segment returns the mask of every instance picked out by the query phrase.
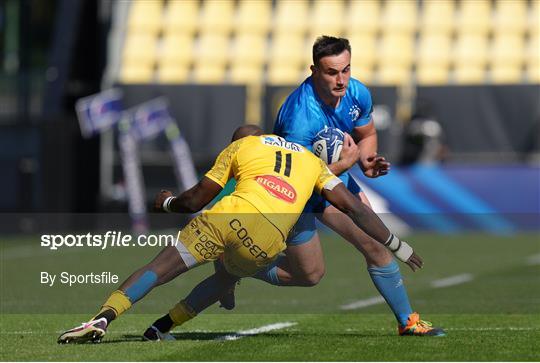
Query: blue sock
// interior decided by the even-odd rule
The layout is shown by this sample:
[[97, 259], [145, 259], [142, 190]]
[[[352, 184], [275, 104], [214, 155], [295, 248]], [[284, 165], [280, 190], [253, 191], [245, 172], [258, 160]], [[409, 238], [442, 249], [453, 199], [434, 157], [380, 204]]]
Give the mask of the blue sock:
[[397, 262], [394, 260], [386, 266], [380, 267], [370, 267], [368, 270], [374, 284], [380, 293], [384, 298], [396, 317], [400, 325], [406, 325], [408, 317], [412, 312], [408, 297]]
[[233, 285], [237, 282], [239, 278], [229, 275], [225, 277], [214, 274], [201, 282], [191, 291], [184, 301], [189, 306], [196, 312], [199, 313], [211, 305], [218, 301], [219, 297]]
[[148, 270], [143, 273], [130, 287], [126, 289], [125, 293], [127, 297], [128, 297], [132, 304], [139, 300], [141, 298], [149, 291], [152, 289], [157, 280], [157, 276], [155, 272]]
[[286, 256], [279, 256], [273, 263], [269, 265], [265, 268], [256, 273], [253, 277], [257, 279], [262, 280], [276, 286], [281, 286], [282, 284], [277, 274], [277, 267], [282, 260], [286, 258]]

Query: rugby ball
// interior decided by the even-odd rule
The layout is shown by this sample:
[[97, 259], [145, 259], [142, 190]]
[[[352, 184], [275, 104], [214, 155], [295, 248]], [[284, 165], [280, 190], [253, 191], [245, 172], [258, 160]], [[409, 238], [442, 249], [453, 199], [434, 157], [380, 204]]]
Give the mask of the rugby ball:
[[314, 154], [320, 158], [328, 164], [331, 164], [338, 161], [342, 148], [345, 134], [339, 129], [331, 127], [325, 127], [316, 134], [313, 145], [312, 149]]

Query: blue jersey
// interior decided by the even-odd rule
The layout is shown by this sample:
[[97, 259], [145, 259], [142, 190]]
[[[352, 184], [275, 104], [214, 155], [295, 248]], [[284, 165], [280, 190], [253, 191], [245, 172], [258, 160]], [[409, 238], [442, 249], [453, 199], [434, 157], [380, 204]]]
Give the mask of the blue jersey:
[[[280, 109], [274, 127], [273, 133], [283, 137], [289, 141], [297, 143], [311, 150], [315, 135], [326, 126], [338, 128], [350, 134], [354, 127], [363, 126], [371, 122], [372, 104], [370, 92], [362, 83], [355, 79], [351, 78], [346, 92], [337, 108], [330, 107], [323, 102], [317, 94], [312, 83], [312, 78], [308, 77], [294, 92], [289, 95]], [[302, 215], [288, 237], [287, 245], [298, 245], [309, 241], [315, 233], [316, 227], [314, 213], [321, 213], [328, 205], [319, 195], [313, 195], [306, 206]], [[355, 194], [362, 190], [348, 173], [343, 173], [340, 178], [350, 191]]]
[[326, 105], [317, 94], [312, 83], [312, 78], [308, 77], [293, 93], [289, 95], [280, 109], [274, 127], [273, 133], [283, 137], [289, 141], [298, 143], [311, 150], [315, 135], [326, 126], [338, 128], [345, 132], [350, 133], [354, 127], [363, 126], [371, 122], [372, 104], [371, 96], [368, 88], [356, 79], [350, 78], [349, 85], [337, 108]]

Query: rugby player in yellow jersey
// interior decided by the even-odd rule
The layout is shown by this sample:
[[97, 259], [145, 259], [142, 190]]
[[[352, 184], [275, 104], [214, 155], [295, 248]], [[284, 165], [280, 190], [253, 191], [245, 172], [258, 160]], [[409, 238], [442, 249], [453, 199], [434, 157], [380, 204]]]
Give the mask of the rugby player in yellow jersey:
[[[178, 303], [163, 317], [145, 332], [145, 338], [151, 340], [167, 339], [169, 330], [183, 323], [217, 301], [242, 277], [251, 276], [274, 260], [286, 248], [285, 239], [296, 222], [313, 191], [319, 193], [337, 208], [348, 216], [371, 237], [393, 250], [397, 257], [414, 269], [421, 268], [423, 263], [408, 244], [395, 237], [372, 211], [350, 193], [340, 180], [330, 172], [325, 163], [303, 147], [274, 135], [263, 135], [261, 129], [256, 126], [248, 125], [235, 130], [232, 143], [220, 153], [213, 167], [197, 185], [175, 198], [169, 191], [162, 191], [156, 199], [156, 209], [168, 212], [194, 213], [200, 210], [217, 196], [229, 179], [234, 177], [237, 181], [235, 191], [192, 220], [179, 232], [176, 245], [166, 247], [148, 264], [136, 271], [111, 294], [95, 317], [90, 321], [63, 333], [58, 339], [59, 343], [76, 343], [101, 340], [110, 322], [123, 313], [155, 287], [168, 282], [193, 267], [222, 258], [225, 270], [214, 274], [199, 284], [186, 299]], [[194, 296], [198, 304], [191, 304], [190, 296]]]

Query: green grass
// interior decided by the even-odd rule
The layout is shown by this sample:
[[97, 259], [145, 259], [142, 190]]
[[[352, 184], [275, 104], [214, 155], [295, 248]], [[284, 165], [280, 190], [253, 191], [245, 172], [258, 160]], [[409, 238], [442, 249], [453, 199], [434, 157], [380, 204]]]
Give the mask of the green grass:
[[[291, 314], [286, 316], [275, 314], [205, 314], [175, 332], [178, 341], [158, 343], [141, 342], [140, 334], [156, 316], [131, 314], [116, 322], [104, 342], [98, 345], [57, 345], [55, 342], [59, 329], [85, 318], [84, 316], [64, 315], [9, 315], [2, 320], [2, 360], [46, 360], [137, 361], [141, 360], [154, 361], [215, 361], [382, 361], [532, 361], [540, 359], [540, 351], [537, 343], [540, 338], [540, 320], [538, 315], [487, 315], [467, 314], [461, 315], [435, 314], [430, 317], [448, 328], [449, 336], [440, 338], [398, 337], [391, 317], [386, 314]], [[220, 341], [215, 338], [237, 331], [284, 321], [297, 322], [296, 326], [234, 341]]]
[[[246, 278], [237, 289], [237, 309], [231, 314], [215, 307], [175, 331], [180, 341], [160, 344], [140, 342], [139, 337], [149, 323], [162, 314], [212, 270], [210, 266], [203, 266], [154, 291], [113, 325], [102, 345], [58, 346], [55, 342], [59, 332], [88, 319], [115, 286], [108, 285], [63, 287], [46, 287], [39, 284], [39, 271], [83, 273], [102, 271], [117, 273], [121, 279], [156, 253], [156, 249], [112, 249], [104, 252], [88, 249], [47, 252], [36, 245], [35, 241], [3, 240], [0, 252], [0, 299], [1, 304], [0, 335], [0, 360], [86, 360], [237, 361], [539, 361], [540, 355], [540, 266], [527, 264], [529, 256], [540, 254], [540, 241], [537, 234], [522, 234], [504, 237], [475, 234], [452, 236], [419, 234], [407, 238], [427, 263], [422, 272], [412, 273], [402, 264], [402, 269], [413, 307], [421, 313], [423, 318], [447, 329], [449, 336], [442, 338], [397, 337], [394, 319], [386, 305], [381, 304], [354, 311], [341, 311], [341, 305], [378, 295], [367, 274], [361, 256], [337, 238], [325, 236], [324, 246], [328, 273], [318, 286], [311, 288], [279, 288]], [[255, 328], [277, 322], [296, 322], [294, 326], [232, 341], [215, 341], [216, 337], [242, 330]], [[473, 274], [473, 281], [436, 290], [429, 284], [434, 280], [464, 273]]]

